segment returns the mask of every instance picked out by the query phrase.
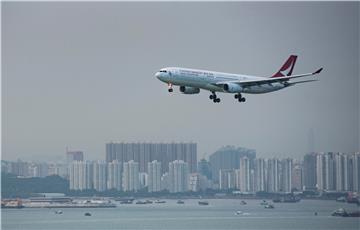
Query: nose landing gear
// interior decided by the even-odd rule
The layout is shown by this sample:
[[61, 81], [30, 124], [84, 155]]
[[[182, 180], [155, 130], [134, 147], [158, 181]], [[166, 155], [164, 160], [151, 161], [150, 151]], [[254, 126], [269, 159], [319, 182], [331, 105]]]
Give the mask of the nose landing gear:
[[169, 93], [173, 92], [172, 83], [168, 83], [168, 91]]
[[214, 103], [219, 103], [221, 101], [220, 98], [218, 98], [216, 94], [214, 93], [216, 92], [212, 92], [212, 93], [209, 97], [210, 100], [213, 100]]
[[235, 99], [236, 99], [240, 102], [244, 102], [247, 100], [243, 97], [242, 97], [241, 93], [236, 94], [234, 95]]

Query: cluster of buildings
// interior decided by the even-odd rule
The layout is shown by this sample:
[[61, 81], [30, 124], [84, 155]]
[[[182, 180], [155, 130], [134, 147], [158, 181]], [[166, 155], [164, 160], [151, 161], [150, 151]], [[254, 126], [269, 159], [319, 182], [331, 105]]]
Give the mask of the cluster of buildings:
[[360, 191], [360, 172], [359, 168], [360, 164], [360, 157], [359, 152], [350, 154], [329, 152], [327, 153], [313, 153], [305, 155], [303, 164], [304, 176], [304, 187], [307, 189], [333, 191]]
[[94, 189], [98, 191], [112, 190], [133, 192], [141, 190], [151, 192], [166, 190], [173, 193], [211, 189], [220, 190], [237, 190], [244, 193], [252, 193], [261, 191], [275, 193], [312, 190], [317, 191], [360, 191], [360, 156], [359, 152], [350, 154], [340, 153], [311, 153], [304, 156], [303, 160], [271, 158], [257, 158], [255, 150], [242, 148], [224, 147], [212, 154], [208, 160], [202, 159], [197, 163], [197, 143], [107, 143], [105, 161], [86, 161], [81, 151], [66, 152], [66, 163], [53, 164], [41, 163], [32, 163], [20, 161], [14, 162], [2, 162], [2, 171], [10, 172], [19, 176], [30, 177], [42, 177], [50, 175], [59, 175], [69, 180], [71, 190], [83, 190]]

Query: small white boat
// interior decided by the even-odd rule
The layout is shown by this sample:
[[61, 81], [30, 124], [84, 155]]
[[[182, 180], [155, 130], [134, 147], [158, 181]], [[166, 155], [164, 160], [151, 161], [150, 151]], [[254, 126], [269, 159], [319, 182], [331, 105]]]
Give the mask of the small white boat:
[[62, 210], [57, 210], [56, 209], [55, 214], [62, 214], [63, 213]]

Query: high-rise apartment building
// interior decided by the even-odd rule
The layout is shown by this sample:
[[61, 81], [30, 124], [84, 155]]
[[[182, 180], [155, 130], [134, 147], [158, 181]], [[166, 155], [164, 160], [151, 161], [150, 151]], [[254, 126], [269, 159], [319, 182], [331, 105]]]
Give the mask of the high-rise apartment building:
[[114, 189], [120, 191], [122, 190], [122, 162], [116, 161], [118, 160], [113, 160], [113, 161], [108, 163], [107, 183], [107, 188], [110, 189]]
[[249, 192], [250, 190], [250, 163], [249, 158], [245, 157], [241, 157], [240, 160], [240, 165], [239, 169], [235, 170], [236, 186], [241, 192]]
[[307, 190], [316, 190], [316, 183], [317, 185], [316, 176], [316, 153], [309, 153], [311, 154], [307, 154], [304, 156], [303, 169], [304, 177], [303, 175], [304, 189]]
[[292, 190], [292, 176], [293, 160], [289, 158], [287, 158], [281, 160], [281, 172], [280, 177], [281, 189], [279, 189], [283, 192], [291, 192]]
[[110, 162], [113, 160], [117, 160], [121, 162], [126, 162], [132, 160], [139, 163], [139, 172], [148, 172], [147, 166], [149, 162], [156, 160], [159, 162], [161, 162], [162, 174], [169, 171], [169, 162], [176, 160], [182, 160], [188, 163], [190, 172], [197, 172], [197, 143], [106, 143], [106, 162]]
[[236, 174], [234, 169], [223, 169], [219, 171], [219, 189], [221, 190], [225, 190], [232, 189], [236, 188]]
[[220, 170], [224, 170], [239, 169], [240, 167], [240, 159], [241, 157], [245, 157], [249, 158], [250, 162], [250, 169], [253, 169], [253, 163], [252, 163], [256, 156], [256, 152], [257, 151], [244, 148], [237, 148], [229, 146], [220, 149], [214, 153], [209, 157], [210, 164], [211, 166], [212, 178], [214, 183], [219, 183], [219, 172]]
[[69, 178], [70, 186], [70, 190], [83, 190], [92, 189], [93, 187], [93, 168], [91, 162], [85, 161], [73, 161], [70, 165], [70, 170]]
[[138, 191], [139, 187], [139, 163], [134, 161], [135, 160], [130, 160], [130, 161], [123, 163], [123, 190], [126, 191]]
[[267, 191], [270, 192], [277, 192], [280, 190], [280, 186], [279, 180], [280, 182], [280, 176], [279, 172], [280, 170], [280, 166], [279, 159], [275, 158], [271, 159], [268, 159], [267, 162]]
[[185, 162], [181, 160], [176, 160], [174, 161], [169, 163], [169, 173], [170, 191], [171, 193], [184, 192], [188, 191], [189, 189], [189, 168], [188, 163]]
[[107, 190], [107, 165], [105, 162], [99, 161], [97, 161], [93, 163], [93, 186], [96, 191], [103, 191]]
[[156, 160], [153, 161], [148, 163], [148, 192], [156, 192], [161, 191], [161, 163]]
[[266, 191], [267, 173], [265, 161], [263, 158], [257, 158], [255, 161], [255, 191]]

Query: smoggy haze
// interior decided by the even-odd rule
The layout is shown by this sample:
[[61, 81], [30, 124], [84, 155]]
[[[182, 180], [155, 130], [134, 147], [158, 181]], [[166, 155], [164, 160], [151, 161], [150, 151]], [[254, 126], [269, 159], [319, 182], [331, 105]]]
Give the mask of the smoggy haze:
[[[313, 130], [315, 151], [330, 151], [353, 152], [359, 149], [359, 2], [343, 3], [310, 2], [296, 3], [287, 2], [271, 3], [133, 3], [119, 2], [99, 3], [41, 2], [37, 3], [5, 2], [2, 6], [2, 159], [34, 159], [44, 156], [51, 158], [64, 155], [65, 148], [84, 150], [87, 159], [105, 159], [105, 143], [111, 141], [139, 141], [166, 142], [193, 141], [198, 143], [198, 158], [210, 154], [223, 145], [233, 145], [256, 149], [259, 156], [283, 156], [302, 157], [309, 149], [308, 134]], [[276, 92], [262, 95], [245, 95], [248, 101], [239, 104], [230, 94], [217, 94], [223, 99], [219, 105], [208, 100], [209, 92], [201, 91], [200, 95], [182, 95], [176, 87], [172, 96], [167, 93], [167, 86], [154, 77], [154, 73], [164, 66], [177, 66], [265, 76], [275, 73], [290, 54], [300, 55], [293, 73], [307, 73], [324, 66], [324, 71], [318, 76], [319, 82], [304, 84]]]

